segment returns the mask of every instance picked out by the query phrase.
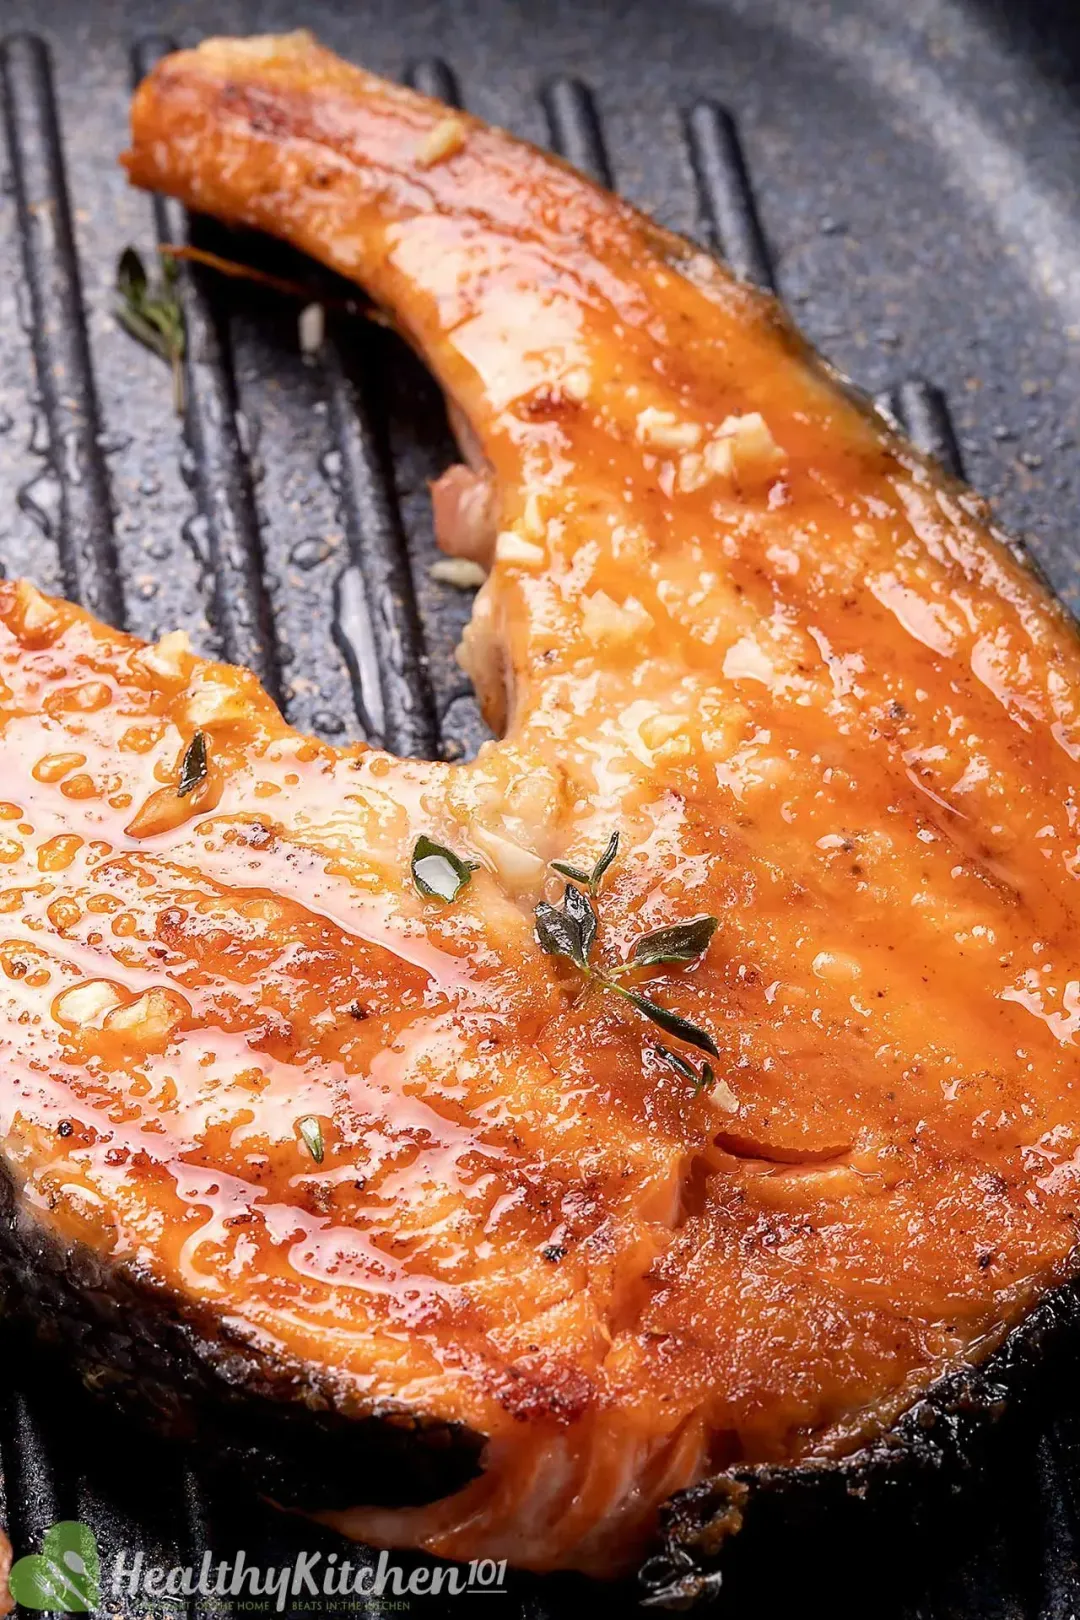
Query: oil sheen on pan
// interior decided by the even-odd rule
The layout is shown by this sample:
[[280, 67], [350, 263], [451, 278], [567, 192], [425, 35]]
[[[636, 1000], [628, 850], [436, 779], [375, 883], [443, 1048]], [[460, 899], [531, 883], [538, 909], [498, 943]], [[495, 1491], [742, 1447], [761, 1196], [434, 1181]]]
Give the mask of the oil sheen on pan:
[[[198, 659], [179, 636], [149, 648], [22, 584], [1, 585], [3, 1137], [16, 1242], [47, 1241], [103, 1287], [183, 1325], [208, 1388], [227, 1362], [228, 1409], [286, 1410], [356, 1444], [319, 1509], [331, 1525], [374, 1544], [617, 1576], [649, 1556], [663, 1510], [704, 1497], [716, 1508], [701, 1544], [713, 1557], [755, 1480], [837, 1468], [867, 1452], [943, 1380], [986, 1360], [1071, 1272], [1080, 1152], [1073, 1038], [1080, 1024], [1078, 641], [1065, 615], [989, 526], [985, 509], [874, 418], [807, 350], [773, 302], [550, 156], [343, 62], [304, 35], [206, 44], [163, 60], [135, 95], [129, 176], [198, 210], [276, 234], [362, 284], [424, 357], [452, 400], [465, 458], [433, 491], [441, 544], [488, 570], [460, 656], [500, 737], [468, 764], [407, 761], [361, 747], [339, 750], [294, 734], [249, 673]], [[362, 1459], [388, 1433], [411, 1490]]]

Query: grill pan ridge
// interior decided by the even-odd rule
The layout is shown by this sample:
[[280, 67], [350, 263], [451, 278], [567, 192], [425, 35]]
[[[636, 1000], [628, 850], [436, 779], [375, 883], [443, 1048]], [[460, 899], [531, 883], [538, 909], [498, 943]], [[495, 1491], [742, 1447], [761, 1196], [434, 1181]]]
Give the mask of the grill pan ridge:
[[[210, 0], [6, 0], [0, 15], [4, 156], [0, 216], [0, 563], [148, 638], [182, 625], [200, 650], [254, 667], [293, 723], [337, 742], [362, 736], [404, 755], [457, 758], [473, 753], [486, 733], [469, 687], [451, 657], [471, 598], [429, 579], [434, 550], [426, 485], [454, 455], [435, 385], [393, 336], [364, 320], [332, 320], [317, 359], [298, 352], [295, 308], [185, 268], [181, 280], [188, 337], [184, 420], [174, 415], [167, 372], [116, 328], [110, 313], [113, 268], [122, 247], [193, 239], [237, 256], [283, 257], [283, 250], [240, 243], [164, 201], [130, 194], [117, 167], [131, 83], [165, 50], [208, 33], [311, 27], [334, 49], [540, 141], [726, 257], [738, 274], [781, 293], [811, 340], [891, 412], [922, 448], [984, 491], [1068, 604], [1080, 607], [1080, 571], [1069, 518], [1080, 506], [1080, 207], [1066, 180], [1080, 171], [1080, 24], [1067, 0], [1022, 8], [973, 0], [834, 0], [500, 4], [498, 0], [307, 1]], [[790, 1612], [792, 1592], [846, 1614], [873, 1609], [910, 1620], [1063, 1619], [1080, 1614], [1080, 1415], [1063, 1360], [1048, 1369], [1043, 1407], [1012, 1427], [958, 1506], [903, 1546], [904, 1568], [881, 1569], [887, 1536], [824, 1566], [824, 1546], [770, 1587], [751, 1589], [734, 1569], [727, 1612]], [[0, 1349], [8, 1372], [0, 1402], [0, 1512], [19, 1554], [34, 1550], [51, 1523], [78, 1516], [95, 1529], [106, 1574], [118, 1553], [166, 1566], [245, 1553], [248, 1562], [280, 1566], [302, 1550], [341, 1551], [336, 1540], [308, 1523], [271, 1512], [59, 1388], [12, 1340]], [[512, 1579], [496, 1612], [522, 1620], [582, 1612], [598, 1595], [575, 1578]], [[478, 1597], [391, 1599], [398, 1613], [465, 1615]], [[106, 1592], [101, 1612], [130, 1620], [162, 1605]], [[232, 1600], [192, 1598], [191, 1616], [245, 1613]], [[320, 1611], [381, 1616], [387, 1600], [338, 1609], [329, 1598]], [[637, 1592], [601, 1593], [612, 1612], [634, 1612]]]

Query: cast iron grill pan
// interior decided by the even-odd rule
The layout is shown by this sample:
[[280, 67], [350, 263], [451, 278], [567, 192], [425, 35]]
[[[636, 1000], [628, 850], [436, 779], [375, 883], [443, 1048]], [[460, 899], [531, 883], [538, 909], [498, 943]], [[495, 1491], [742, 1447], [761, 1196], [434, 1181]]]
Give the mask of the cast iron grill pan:
[[[131, 85], [163, 51], [211, 31], [248, 32], [308, 25], [344, 54], [550, 145], [591, 175], [722, 254], [740, 276], [781, 292], [814, 342], [889, 410], [919, 444], [984, 490], [1065, 600], [1080, 603], [1070, 517], [1079, 508], [1074, 446], [1080, 391], [1080, 207], [1066, 182], [1080, 170], [1079, 34], [1066, 3], [1023, 11], [928, 0], [898, 19], [886, 0], [604, 6], [600, 0], [516, 8], [488, 0], [290, 6], [246, 0], [155, 7], [146, 0], [7, 0], [1, 15], [0, 85], [6, 146], [0, 229], [0, 563], [148, 638], [182, 625], [200, 649], [253, 667], [294, 724], [337, 742], [362, 737], [408, 756], [467, 758], [487, 733], [452, 655], [472, 598], [429, 579], [435, 553], [426, 485], [455, 455], [438, 390], [394, 336], [362, 319], [334, 319], [317, 360], [299, 353], [294, 306], [186, 268], [181, 278], [188, 337], [183, 420], [174, 415], [167, 371], [116, 328], [109, 311], [115, 259], [123, 246], [189, 240], [310, 279], [313, 271], [281, 248], [188, 218], [173, 203], [128, 192], [117, 167]], [[1067, 1364], [1047, 1369], [1045, 1412], [1008, 1426], [959, 1499], [914, 1522], [881, 1512], [864, 1534], [795, 1539], [769, 1566], [736, 1560], [723, 1601], [730, 1615], [790, 1613], [794, 1604], [923, 1620], [1068, 1619], [1080, 1612], [1077, 1542], [1080, 1425]], [[36, 1549], [50, 1523], [79, 1516], [95, 1529], [107, 1578], [118, 1553], [165, 1566], [245, 1553], [249, 1563], [280, 1565], [301, 1550], [346, 1556], [341, 1542], [298, 1519], [278, 1514], [93, 1407], [15, 1340], [1, 1349], [7, 1374], [0, 1402], [0, 1511], [19, 1555]], [[509, 1620], [539, 1620], [596, 1607], [632, 1613], [635, 1589], [598, 1590], [572, 1577], [521, 1578], [481, 1601]], [[465, 1615], [481, 1597], [399, 1599], [321, 1603], [320, 1613]], [[250, 1613], [228, 1599], [159, 1604], [105, 1591], [103, 1615]]]

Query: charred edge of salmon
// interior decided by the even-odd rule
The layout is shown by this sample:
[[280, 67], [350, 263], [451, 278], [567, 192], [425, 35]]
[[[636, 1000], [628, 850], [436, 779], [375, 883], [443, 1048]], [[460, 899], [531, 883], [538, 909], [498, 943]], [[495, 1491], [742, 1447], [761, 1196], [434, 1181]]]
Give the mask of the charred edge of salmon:
[[660, 1547], [639, 1573], [639, 1583], [647, 1606], [682, 1610], [718, 1595], [735, 1553], [752, 1558], [799, 1530], [814, 1539], [827, 1525], [850, 1532], [853, 1512], [860, 1511], [860, 1529], [867, 1525], [867, 1515], [887, 1508], [901, 1523], [933, 1508], [987, 1457], [997, 1429], [1025, 1415], [1046, 1409], [1051, 1362], [1080, 1343], [1080, 1275], [1046, 1293], [983, 1362], [958, 1369], [941, 1379], [903, 1411], [891, 1428], [864, 1446], [839, 1458], [732, 1468], [672, 1497], [661, 1510]]
[[334, 1404], [332, 1392], [316, 1387], [306, 1370], [229, 1338], [207, 1313], [195, 1313], [179, 1298], [132, 1275], [85, 1245], [62, 1245], [19, 1196], [10, 1176], [0, 1166], [0, 1289], [6, 1313], [60, 1353], [90, 1391], [166, 1438], [179, 1441], [213, 1466], [242, 1475], [248, 1486], [282, 1504], [310, 1509], [354, 1507], [366, 1483], [377, 1483], [380, 1506], [421, 1505], [455, 1492], [477, 1475], [483, 1436], [400, 1408], [352, 1416]]

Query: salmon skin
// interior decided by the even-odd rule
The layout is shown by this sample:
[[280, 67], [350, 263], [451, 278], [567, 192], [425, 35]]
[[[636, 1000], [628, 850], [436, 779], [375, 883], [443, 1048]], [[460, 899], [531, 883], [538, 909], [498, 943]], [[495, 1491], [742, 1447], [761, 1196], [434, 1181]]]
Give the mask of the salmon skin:
[[[336, 1464], [309, 1505], [347, 1534], [378, 1544], [615, 1576], [654, 1547], [661, 1507], [689, 1572], [666, 1595], [698, 1593], [759, 1479], [840, 1476], [950, 1379], [965, 1378], [1072, 1273], [1080, 1163], [1075, 1037], [1080, 1024], [1078, 651], [1072, 624], [990, 527], [984, 505], [913, 451], [813, 358], [773, 302], [554, 158], [353, 66], [297, 35], [206, 44], [162, 60], [134, 97], [130, 179], [212, 215], [279, 235], [364, 286], [423, 355], [451, 398], [466, 458], [434, 490], [441, 542], [489, 568], [461, 653], [499, 737], [467, 765], [409, 761], [296, 736], [249, 673], [197, 658], [178, 635], [149, 648], [22, 584], [1, 585], [3, 1155], [12, 1185], [9, 1239], [59, 1257], [71, 1314], [116, 1288], [149, 1325], [128, 1355], [124, 1385], [136, 1392], [160, 1334], [172, 1335], [156, 1382], [181, 1429], [214, 1397], [233, 1425], [274, 1412], [333, 1439]], [[545, 951], [544, 905], [600, 918], [586, 967]], [[689, 955], [632, 968], [635, 940], [708, 917], [720, 923]], [[427, 869], [445, 896], [413, 880], [418, 838], [452, 851]], [[109, 1359], [108, 1334], [75, 1346], [84, 1371]], [[591, 895], [586, 880], [617, 831], [619, 851]], [[599, 975], [667, 1010], [658, 1025]]]

